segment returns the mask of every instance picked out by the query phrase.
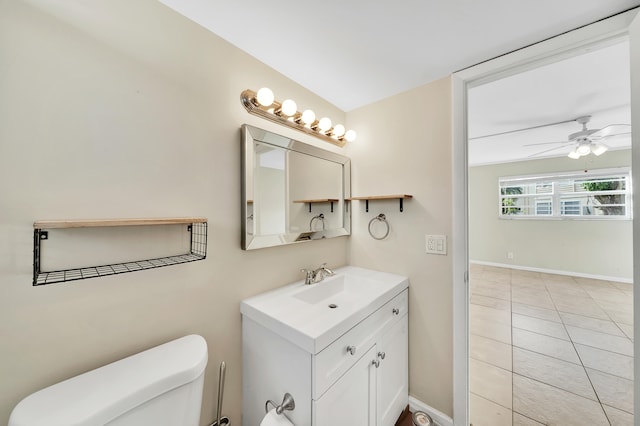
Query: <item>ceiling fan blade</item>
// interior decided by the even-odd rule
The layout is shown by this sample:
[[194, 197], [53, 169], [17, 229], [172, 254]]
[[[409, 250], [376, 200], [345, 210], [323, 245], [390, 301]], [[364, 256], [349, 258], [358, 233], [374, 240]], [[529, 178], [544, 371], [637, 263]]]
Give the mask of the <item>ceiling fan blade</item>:
[[598, 140], [602, 140], [620, 136], [631, 135], [632, 132], [625, 132], [623, 133], [610, 134], [608, 135], [599, 137], [595, 137], [595, 139], [592, 135], [591, 139]]
[[597, 131], [590, 135], [590, 137], [600, 138], [615, 134], [626, 133], [631, 133], [631, 125], [627, 124], [611, 124]]
[[542, 151], [532, 154], [527, 156], [527, 158], [535, 157], [539, 155], [557, 150], [567, 148], [564, 146], [560, 146], [562, 147], [556, 147], [552, 148]]
[[469, 140], [474, 140], [492, 137], [510, 134], [530, 130], [535, 129], [552, 126], [560, 124], [568, 123], [577, 121], [575, 119], [570, 119], [572, 120], [567, 120], [551, 123], [534, 126], [529, 127], [520, 129], [502, 132], [486, 135], [469, 138]]
[[522, 146], [537, 146], [541, 145], [558, 144], [568, 144], [573, 143], [570, 141], [557, 141], [553, 142], [546, 142], [542, 143], [526, 144]]

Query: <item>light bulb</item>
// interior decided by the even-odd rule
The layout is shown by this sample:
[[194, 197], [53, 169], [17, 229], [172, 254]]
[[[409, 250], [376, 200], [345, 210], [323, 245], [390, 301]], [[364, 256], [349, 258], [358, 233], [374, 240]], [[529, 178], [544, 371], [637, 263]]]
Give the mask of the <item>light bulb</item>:
[[578, 159], [582, 156], [578, 153], [577, 149], [573, 149], [568, 155], [569, 158], [576, 159]]
[[591, 151], [594, 155], [599, 156], [606, 152], [608, 149], [608, 147], [604, 145], [599, 143], [595, 143], [592, 148]]
[[582, 155], [580, 156], [587, 155], [591, 152], [590, 145], [588, 144], [580, 144], [577, 148], [576, 150], [578, 154]]
[[287, 99], [282, 103], [281, 108], [281, 110], [283, 114], [290, 117], [294, 115], [297, 111], [297, 107], [296, 103], [292, 100], [291, 99]]
[[345, 139], [349, 142], [354, 142], [357, 136], [356, 132], [353, 130], [348, 130], [345, 134]]
[[325, 132], [331, 129], [331, 124], [332, 124], [330, 119], [326, 117], [324, 117], [320, 119], [318, 123], [318, 127], [321, 131]]
[[312, 124], [315, 120], [315, 114], [312, 110], [306, 109], [302, 114], [301, 118], [302, 122], [308, 125]]
[[272, 105], [275, 99], [274, 92], [270, 89], [265, 87], [258, 90], [256, 97], [258, 103], [264, 107], [268, 107]]
[[336, 124], [338, 125], [334, 126], [333, 132], [334, 136], [338, 137], [338, 138], [342, 137], [345, 133], [346, 129], [345, 128], [342, 124]]

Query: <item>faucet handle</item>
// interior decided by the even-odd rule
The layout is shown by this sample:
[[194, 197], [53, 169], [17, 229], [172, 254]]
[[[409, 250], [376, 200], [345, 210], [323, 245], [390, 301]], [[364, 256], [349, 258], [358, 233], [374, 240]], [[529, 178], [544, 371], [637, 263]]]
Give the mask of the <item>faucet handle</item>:
[[315, 273], [313, 270], [309, 270], [304, 268], [299, 271], [305, 274], [305, 284], [312, 284]]

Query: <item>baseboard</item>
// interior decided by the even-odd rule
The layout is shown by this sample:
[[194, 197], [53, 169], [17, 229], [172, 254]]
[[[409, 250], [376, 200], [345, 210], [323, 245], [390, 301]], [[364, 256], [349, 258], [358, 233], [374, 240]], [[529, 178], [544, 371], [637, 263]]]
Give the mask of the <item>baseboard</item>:
[[633, 283], [633, 278], [627, 278], [588, 274], [578, 272], [557, 270], [524, 266], [510, 264], [506, 264], [474, 260], [470, 260], [470, 263], [474, 264], [521, 270], [551, 274], [573, 276], [592, 279], [611, 281], [625, 283]]
[[443, 413], [433, 408], [421, 401], [409, 395], [409, 405], [412, 412], [417, 410], [425, 412], [432, 418], [437, 425], [442, 426], [453, 426], [453, 421], [450, 417]]

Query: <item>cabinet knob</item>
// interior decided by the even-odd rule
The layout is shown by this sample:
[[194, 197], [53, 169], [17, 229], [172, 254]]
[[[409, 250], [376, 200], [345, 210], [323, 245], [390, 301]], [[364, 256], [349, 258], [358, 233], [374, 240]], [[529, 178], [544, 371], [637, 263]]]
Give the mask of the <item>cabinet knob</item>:
[[386, 353], [384, 352], [378, 352], [377, 356], [381, 359], [384, 360], [386, 356]]
[[392, 312], [394, 315], [398, 315], [399, 314], [399, 310], [398, 308], [394, 308], [393, 307]]
[[347, 346], [346, 351], [351, 355], [355, 355], [356, 351], [356, 348], [357, 347], [349, 345], [351, 346]]
[[380, 361], [378, 359], [374, 359], [373, 361], [372, 359], [372, 365], [373, 365], [377, 368], [379, 368], [380, 364]]

